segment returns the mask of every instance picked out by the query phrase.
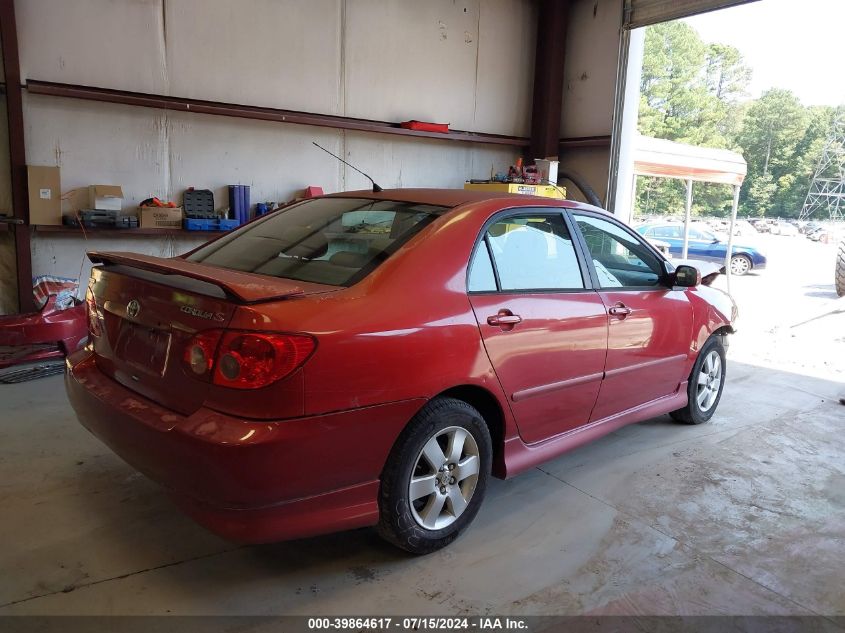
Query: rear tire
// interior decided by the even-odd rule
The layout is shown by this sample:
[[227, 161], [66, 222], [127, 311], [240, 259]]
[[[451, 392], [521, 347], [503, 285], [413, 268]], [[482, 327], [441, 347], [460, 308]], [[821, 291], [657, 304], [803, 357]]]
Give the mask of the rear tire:
[[412, 554], [427, 554], [449, 545], [474, 518], [482, 502], [490, 475], [492, 462], [492, 442], [486, 423], [477, 410], [465, 402], [451, 398], [436, 398], [414, 416], [395, 444], [384, 468], [379, 497], [380, 518], [378, 531], [385, 540]]
[[836, 292], [839, 297], [845, 296], [845, 239], [839, 244], [835, 270], [835, 284]]
[[721, 398], [726, 374], [726, 361], [724, 344], [720, 335], [712, 335], [702, 347], [690, 374], [688, 382], [688, 403], [684, 408], [671, 412], [670, 416], [676, 421], [688, 424], [701, 424], [710, 420], [715, 412]]

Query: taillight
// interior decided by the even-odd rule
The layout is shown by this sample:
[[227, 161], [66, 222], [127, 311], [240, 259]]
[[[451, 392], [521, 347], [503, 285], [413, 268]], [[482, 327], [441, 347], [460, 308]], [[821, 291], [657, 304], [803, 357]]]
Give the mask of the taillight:
[[183, 359], [192, 372], [198, 376], [210, 376], [214, 361], [216, 349], [222, 334], [222, 330], [210, 330], [200, 333], [194, 336], [189, 345], [185, 348]]
[[86, 291], [86, 300], [88, 324], [88, 328], [90, 336], [98, 337], [102, 335], [102, 330], [101, 317], [98, 310], [94, 296], [90, 288]]
[[316, 341], [309, 335], [215, 330], [208, 330], [195, 335], [186, 348], [183, 359], [185, 363], [196, 376], [212, 380], [213, 384], [238, 389], [254, 389], [264, 387], [289, 375], [306, 361], [316, 346]]

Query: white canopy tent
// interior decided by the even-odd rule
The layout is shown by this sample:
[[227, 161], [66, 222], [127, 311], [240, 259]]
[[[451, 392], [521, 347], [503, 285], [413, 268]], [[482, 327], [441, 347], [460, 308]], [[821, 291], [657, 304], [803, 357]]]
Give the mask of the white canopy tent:
[[634, 147], [634, 175], [653, 176], [686, 180], [686, 198], [684, 236], [682, 258], [687, 259], [690, 220], [694, 181], [727, 184], [733, 186], [734, 192], [725, 265], [728, 290], [730, 290], [730, 261], [732, 252], [734, 227], [737, 211], [740, 188], [747, 172], [747, 163], [740, 154], [728, 150], [700, 147], [657, 138], [646, 137], [638, 135]]

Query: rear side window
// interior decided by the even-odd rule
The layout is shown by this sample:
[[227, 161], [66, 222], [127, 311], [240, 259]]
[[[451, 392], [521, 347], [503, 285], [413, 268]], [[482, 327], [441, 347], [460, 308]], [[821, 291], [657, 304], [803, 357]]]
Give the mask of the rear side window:
[[657, 238], [669, 238], [678, 239], [682, 237], [682, 232], [680, 227], [672, 225], [668, 226], [664, 226], [656, 227], [647, 234]]
[[439, 206], [355, 198], [318, 198], [299, 203], [243, 228], [196, 251], [187, 260], [229, 269], [322, 284], [348, 286], [358, 281], [372, 271], [404, 243], [448, 208]]
[[711, 241], [715, 239], [714, 235], [708, 231], [704, 230], [694, 227], [690, 227], [689, 231], [689, 235], [690, 239], [693, 239], [705, 241]]
[[495, 275], [486, 242], [482, 241], [478, 246], [471, 262], [470, 271], [468, 282], [468, 290], [471, 292], [487, 292], [496, 291], [496, 284]]
[[[585, 285], [570, 234], [561, 215], [538, 215], [513, 216], [499, 221], [490, 227], [485, 238], [491, 252], [499, 278], [501, 291], [524, 290], [558, 290], [583, 289]], [[483, 243], [476, 251], [482, 251]]]

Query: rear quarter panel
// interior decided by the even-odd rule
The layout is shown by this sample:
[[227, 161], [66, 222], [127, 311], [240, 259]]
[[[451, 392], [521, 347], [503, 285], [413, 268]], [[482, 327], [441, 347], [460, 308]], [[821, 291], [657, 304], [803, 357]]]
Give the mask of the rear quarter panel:
[[277, 331], [306, 332], [317, 337], [317, 349], [301, 370], [304, 382], [304, 415], [308, 416], [418, 398], [430, 398], [450, 388], [467, 384], [483, 388], [496, 398], [504, 415], [506, 438], [516, 434], [508, 404], [488, 358], [466, 291], [466, 268], [476, 237], [487, 217], [504, 207], [529, 205], [531, 200], [477, 202], [444, 215], [407, 243], [365, 279], [351, 287], [326, 294], [288, 300], [237, 312], [229, 327], [260, 328]]

